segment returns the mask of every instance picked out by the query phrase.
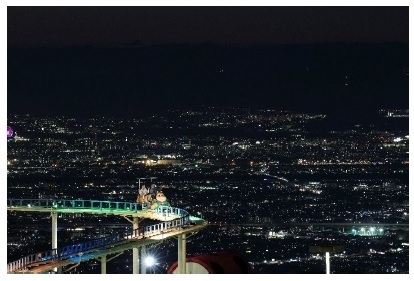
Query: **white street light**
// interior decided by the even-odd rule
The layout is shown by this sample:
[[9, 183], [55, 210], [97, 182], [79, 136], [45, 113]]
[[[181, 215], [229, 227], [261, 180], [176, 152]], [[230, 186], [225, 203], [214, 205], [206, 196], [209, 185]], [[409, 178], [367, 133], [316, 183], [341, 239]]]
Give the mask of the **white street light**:
[[146, 266], [150, 267], [154, 265], [155, 264], [155, 260], [152, 256], [148, 256], [145, 258], [145, 262]]

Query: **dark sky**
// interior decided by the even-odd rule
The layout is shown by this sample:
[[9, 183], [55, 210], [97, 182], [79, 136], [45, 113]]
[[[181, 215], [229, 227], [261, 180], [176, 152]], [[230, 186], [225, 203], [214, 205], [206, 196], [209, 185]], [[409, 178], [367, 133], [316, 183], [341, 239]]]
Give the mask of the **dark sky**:
[[174, 107], [192, 107], [202, 105], [225, 106], [250, 106], [307, 111], [353, 112], [352, 115], [384, 107], [408, 108], [408, 34], [409, 14], [408, 7], [109, 7], [23, 7], [7, 7], [7, 36], [8, 40], [7, 65], [7, 105], [9, 113], [78, 114], [145, 114]]
[[378, 42], [397, 41], [408, 42], [408, 26], [409, 12], [408, 7], [253, 7], [26, 7], [8, 7], [8, 46], [57, 46], [80, 45], [107, 46], [121, 46], [140, 42], [147, 44], [199, 43], [206, 42], [228, 45], [248, 45], [292, 43], [337, 42]]

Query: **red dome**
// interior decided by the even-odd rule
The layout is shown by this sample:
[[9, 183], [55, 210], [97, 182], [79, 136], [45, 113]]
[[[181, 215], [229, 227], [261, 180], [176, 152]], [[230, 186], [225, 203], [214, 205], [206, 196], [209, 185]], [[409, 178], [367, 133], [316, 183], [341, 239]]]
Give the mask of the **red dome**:
[[[225, 251], [212, 254], [203, 255], [192, 257], [186, 258], [187, 266], [187, 272], [191, 274], [192, 273], [202, 273], [204, 272], [193, 272], [190, 270], [188, 270], [190, 263], [197, 264], [197, 267], [202, 268], [205, 273], [212, 274], [244, 274], [251, 273], [251, 266], [244, 257], [234, 252], [229, 251]], [[168, 269], [167, 274], [179, 273], [174, 271], [178, 268], [178, 262], [176, 262]]]

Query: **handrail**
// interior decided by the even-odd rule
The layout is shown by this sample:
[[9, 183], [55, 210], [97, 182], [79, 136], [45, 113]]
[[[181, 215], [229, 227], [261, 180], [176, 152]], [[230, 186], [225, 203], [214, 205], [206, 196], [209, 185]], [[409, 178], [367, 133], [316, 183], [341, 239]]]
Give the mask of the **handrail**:
[[7, 199], [7, 207], [10, 208], [16, 207], [33, 208], [39, 208], [61, 209], [65, 208], [78, 209], [95, 209], [99, 210], [106, 209], [113, 209], [125, 211], [132, 211], [145, 210], [145, 206], [143, 203], [121, 202], [104, 201], [94, 200], [84, 200], [80, 199], [76, 200], [62, 199]]
[[[189, 224], [190, 220], [190, 216], [188, 212], [182, 209], [170, 207], [161, 206], [153, 211], [168, 215], [177, 215], [181, 217], [173, 220], [138, 228], [121, 234], [99, 238], [76, 244], [54, 249], [47, 251], [29, 255], [22, 258], [7, 265], [7, 272], [9, 273], [23, 269], [26, 269], [29, 265], [42, 262], [53, 261], [58, 261], [70, 259], [75, 259], [77, 260], [81, 258], [80, 254], [86, 251], [92, 251], [100, 249], [105, 249], [105, 247], [128, 241], [134, 238], [140, 239], [150, 237], [164, 233], [169, 230], [177, 228], [181, 228], [185, 225]], [[73, 201], [86, 201], [88, 200], [61, 200], [39, 199], [7, 199], [11, 206], [15, 206], [11, 203], [19, 202], [19, 207], [25, 205], [29, 208], [28, 204], [38, 207], [47, 208], [50, 206], [50, 201], [56, 202], [63, 202], [64, 207], [68, 207], [66, 202]], [[105, 202], [109, 204], [116, 203], [140, 205], [136, 203], [101, 201], [90, 200], [88, 201], [100, 202]], [[85, 208], [84, 204], [79, 208]], [[121, 205], [117, 204], [117, 206], [127, 206], [125, 205]], [[99, 202], [100, 208], [103, 205]], [[76, 203], [72, 205], [76, 207]]]

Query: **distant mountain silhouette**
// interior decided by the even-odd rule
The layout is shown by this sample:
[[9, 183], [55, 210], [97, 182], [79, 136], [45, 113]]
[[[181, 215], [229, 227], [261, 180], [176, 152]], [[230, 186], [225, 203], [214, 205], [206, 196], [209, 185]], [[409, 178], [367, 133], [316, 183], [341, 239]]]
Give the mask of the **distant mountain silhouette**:
[[408, 108], [408, 44], [398, 43], [370, 44], [332, 44], [281, 45], [254, 47], [238, 47], [220, 46], [209, 43], [194, 45], [188, 44], [161, 46], [147, 46], [138, 43], [126, 48], [67, 47], [63, 48], [8, 48], [7, 80], [8, 84], [7, 104], [9, 113], [64, 114], [76, 115], [109, 114], [137, 116], [174, 107], [190, 107], [204, 105], [233, 106], [244, 106], [321, 112], [341, 114], [348, 112], [359, 114], [384, 107], [399, 108]]

